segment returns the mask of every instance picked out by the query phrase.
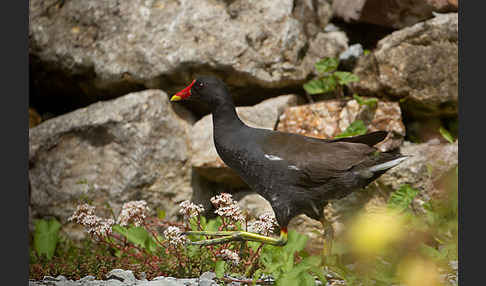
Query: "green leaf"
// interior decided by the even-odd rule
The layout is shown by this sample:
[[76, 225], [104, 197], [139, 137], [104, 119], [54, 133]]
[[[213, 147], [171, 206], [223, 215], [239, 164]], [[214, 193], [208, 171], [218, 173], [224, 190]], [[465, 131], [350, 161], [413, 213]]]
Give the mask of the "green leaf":
[[160, 219], [164, 219], [166, 217], [166, 213], [165, 210], [159, 210], [157, 213], [157, 217]]
[[217, 218], [209, 220], [206, 226], [205, 230], [210, 231], [218, 231], [218, 229], [222, 224], [222, 222], [221, 217], [218, 216]]
[[317, 72], [322, 74], [336, 70], [339, 64], [339, 60], [336, 58], [324, 58], [316, 63], [315, 66]]
[[283, 274], [276, 284], [279, 285], [315, 285], [315, 279], [308, 273], [311, 268], [318, 266], [321, 260], [319, 256], [309, 256], [301, 261], [301, 262], [295, 265], [290, 269]]
[[56, 219], [44, 220], [45, 219], [34, 220], [35, 228], [34, 235], [34, 248], [38, 255], [39, 256], [45, 255], [49, 261], [53, 257], [59, 237], [58, 235], [61, 225]]
[[436, 249], [424, 243], [422, 243], [419, 247], [419, 251], [423, 254], [429, 257], [436, 259], [440, 259], [442, 258], [442, 254]]
[[365, 105], [369, 106], [370, 108], [374, 108], [377, 104], [378, 103], [378, 99], [373, 97], [371, 98], [365, 98], [360, 96], [356, 94], [353, 94], [353, 98], [357, 101], [360, 106]]
[[440, 133], [443, 137], [444, 138], [450, 143], [454, 143], [454, 139], [452, 135], [451, 135], [449, 131], [442, 127], [440, 127], [439, 130]]
[[295, 252], [298, 252], [304, 249], [308, 239], [307, 235], [303, 235], [294, 230], [290, 230], [288, 234], [288, 239], [287, 243], [283, 248], [285, 252], [289, 255], [294, 255]]
[[215, 265], [215, 273], [217, 278], [222, 278], [224, 276], [225, 270], [225, 261], [221, 260], [219, 261], [217, 261]]
[[339, 134], [334, 137], [336, 138], [340, 138], [354, 136], [365, 134], [367, 132], [367, 128], [362, 120], [356, 120], [347, 127], [346, 130]]
[[112, 227], [113, 231], [117, 232], [126, 237], [128, 241], [132, 243], [145, 249], [150, 252], [157, 250], [157, 245], [148, 231], [142, 227], [132, 227], [126, 228], [119, 225], [115, 225]]
[[400, 186], [400, 188], [391, 194], [387, 204], [390, 208], [394, 208], [402, 211], [408, 208], [412, 202], [414, 198], [418, 195], [419, 191], [419, 190], [413, 188], [407, 184], [405, 184]]
[[304, 84], [303, 87], [307, 93], [312, 94], [318, 94], [330, 92], [336, 89], [336, 80], [332, 77], [323, 77], [325, 78], [315, 79], [310, 81]]
[[336, 78], [338, 79], [338, 83], [341, 85], [347, 85], [352, 82], [356, 82], [359, 81], [359, 77], [349, 72], [337, 71], [333, 73]]

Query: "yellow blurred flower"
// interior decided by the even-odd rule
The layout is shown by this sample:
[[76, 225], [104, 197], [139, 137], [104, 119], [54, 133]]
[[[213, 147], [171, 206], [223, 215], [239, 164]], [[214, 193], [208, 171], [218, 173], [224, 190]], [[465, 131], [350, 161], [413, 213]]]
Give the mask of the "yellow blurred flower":
[[354, 253], [361, 256], [372, 256], [383, 253], [391, 244], [400, 240], [405, 235], [404, 222], [403, 218], [396, 212], [390, 209], [384, 208], [377, 209], [376, 208], [373, 212], [361, 214], [351, 225], [348, 233], [348, 241], [350, 242], [351, 250]]
[[411, 286], [433, 286], [444, 285], [440, 282], [440, 278], [437, 266], [433, 262], [417, 257], [405, 259], [398, 267], [398, 275], [400, 280], [404, 285]]

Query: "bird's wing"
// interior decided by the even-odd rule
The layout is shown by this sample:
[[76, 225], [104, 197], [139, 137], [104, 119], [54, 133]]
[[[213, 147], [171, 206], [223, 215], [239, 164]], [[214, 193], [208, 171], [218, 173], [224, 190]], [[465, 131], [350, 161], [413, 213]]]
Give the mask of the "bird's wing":
[[[374, 153], [377, 150], [365, 143], [355, 142], [351, 139], [345, 140], [313, 140], [316, 138], [307, 137], [295, 134], [291, 134], [278, 132], [274, 132], [265, 136], [261, 145], [263, 151], [268, 158], [281, 158], [280, 166], [283, 167], [292, 168], [301, 173], [305, 181], [310, 184], [320, 184], [332, 178], [337, 176], [368, 159], [370, 154]], [[374, 141], [365, 136], [358, 139], [366, 139], [365, 142], [369, 142]]]
[[369, 146], [373, 146], [382, 141], [386, 138], [389, 132], [385, 131], [377, 131], [369, 133], [362, 135], [333, 139], [329, 140], [329, 142], [346, 142], [357, 143], [361, 143], [365, 144]]

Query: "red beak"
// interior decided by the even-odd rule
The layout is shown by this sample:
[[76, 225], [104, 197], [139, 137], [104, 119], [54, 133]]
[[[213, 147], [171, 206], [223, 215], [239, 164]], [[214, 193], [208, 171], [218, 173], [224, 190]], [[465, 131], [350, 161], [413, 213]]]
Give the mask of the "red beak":
[[171, 97], [170, 101], [177, 101], [182, 100], [188, 98], [191, 94], [191, 89], [195, 82], [195, 80], [193, 80], [191, 84]]

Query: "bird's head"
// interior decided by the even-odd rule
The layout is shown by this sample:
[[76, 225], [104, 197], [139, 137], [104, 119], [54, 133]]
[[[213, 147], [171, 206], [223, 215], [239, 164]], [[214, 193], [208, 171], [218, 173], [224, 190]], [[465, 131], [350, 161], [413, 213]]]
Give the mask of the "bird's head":
[[191, 82], [188, 86], [177, 93], [171, 97], [171, 101], [187, 100], [191, 100], [203, 102], [210, 106], [215, 106], [228, 101], [233, 101], [224, 82], [218, 78], [211, 76], [201, 76]]

